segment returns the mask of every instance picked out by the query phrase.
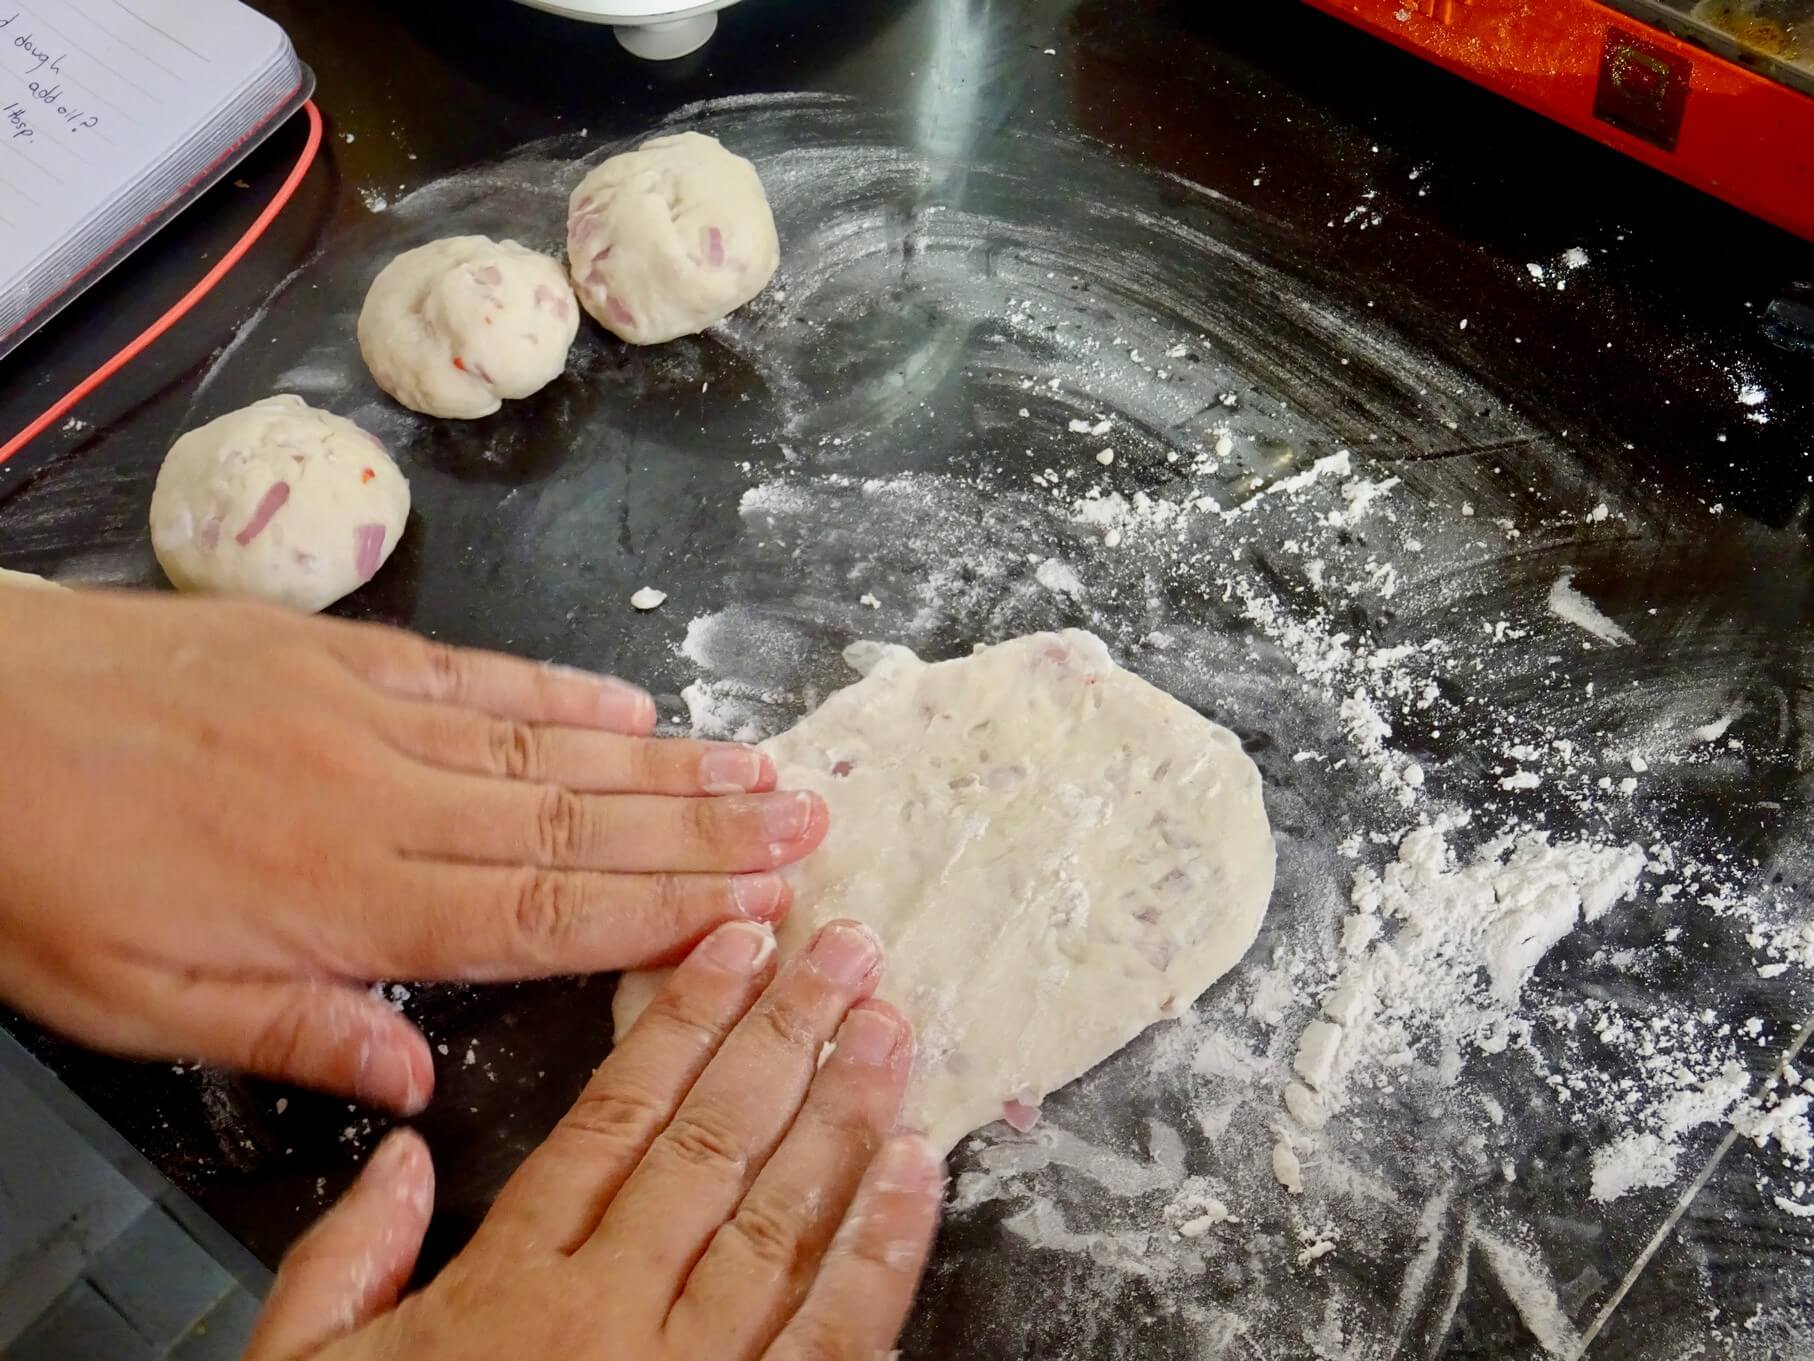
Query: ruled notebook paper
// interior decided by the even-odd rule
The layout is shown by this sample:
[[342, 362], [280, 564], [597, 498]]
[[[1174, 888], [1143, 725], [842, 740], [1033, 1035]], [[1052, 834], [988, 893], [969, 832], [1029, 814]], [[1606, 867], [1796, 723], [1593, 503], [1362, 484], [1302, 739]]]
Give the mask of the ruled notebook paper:
[[181, 196], [297, 88], [301, 70], [285, 34], [275, 23], [235, 0], [0, 0], [0, 338]]

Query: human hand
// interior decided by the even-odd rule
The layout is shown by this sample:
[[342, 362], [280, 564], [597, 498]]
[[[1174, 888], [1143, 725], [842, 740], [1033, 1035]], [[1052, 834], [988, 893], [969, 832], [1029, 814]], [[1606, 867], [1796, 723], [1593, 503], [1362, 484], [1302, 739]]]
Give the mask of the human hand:
[[[889, 1138], [911, 1067], [912, 1034], [898, 1011], [870, 998], [881, 969], [876, 939], [855, 923], [834, 922], [775, 975], [773, 934], [745, 922], [720, 927], [681, 965], [544, 1144], [518, 1170], [469, 1244], [422, 1293], [396, 1303], [416, 1259], [433, 1201], [433, 1167], [419, 1137], [399, 1130], [382, 1144], [348, 1195], [299, 1242], [281, 1268], [244, 1361], [639, 1361], [881, 1361], [905, 1320], [936, 1223], [943, 1174], [931, 1146], [914, 1134]], [[820, 1050], [835, 1034], [838, 1044], [821, 1069]]]
[[773, 763], [747, 747], [649, 738], [657, 714], [649, 695], [621, 682], [431, 643], [402, 632], [244, 604], [109, 592], [0, 590], [0, 765], [8, 795], [0, 821], [0, 1000], [87, 1044], [137, 1056], [194, 1058], [351, 1095], [410, 1114], [427, 1104], [435, 1074], [424, 1037], [363, 985], [378, 978], [492, 980], [620, 968], [673, 959], [723, 921], [778, 921], [789, 901], [777, 868], [811, 851], [825, 835], [826, 811], [815, 795], [774, 793]]

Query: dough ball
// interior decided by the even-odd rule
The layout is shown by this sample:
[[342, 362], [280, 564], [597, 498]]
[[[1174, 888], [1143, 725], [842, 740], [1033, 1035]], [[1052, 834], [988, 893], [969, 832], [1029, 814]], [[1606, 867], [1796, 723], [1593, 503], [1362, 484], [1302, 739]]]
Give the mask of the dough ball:
[[495, 242], [481, 235], [446, 238], [401, 254], [379, 273], [368, 292], [356, 329], [362, 354], [378, 386], [402, 404], [430, 416], [477, 419], [497, 412], [503, 401], [533, 395], [562, 373], [580, 321], [572, 290], [557, 261], [510, 241]]
[[567, 248], [574, 283], [585, 309], [612, 333], [634, 344], [654, 344], [703, 331], [755, 297], [770, 281], [779, 263], [779, 242], [767, 198], [753, 164], [723, 148], [714, 138], [691, 132], [651, 140], [635, 151], [612, 157], [593, 170], [572, 194]]
[[0, 587], [9, 586], [35, 588], [55, 588], [57, 584], [39, 575], [0, 568]]
[[381, 443], [347, 419], [311, 408], [300, 397], [285, 395], [268, 398], [183, 435], [171, 449], [159, 472], [149, 512], [152, 543], [160, 565], [178, 590], [252, 597], [318, 612], [371, 579], [399, 541], [410, 506], [409, 485]]

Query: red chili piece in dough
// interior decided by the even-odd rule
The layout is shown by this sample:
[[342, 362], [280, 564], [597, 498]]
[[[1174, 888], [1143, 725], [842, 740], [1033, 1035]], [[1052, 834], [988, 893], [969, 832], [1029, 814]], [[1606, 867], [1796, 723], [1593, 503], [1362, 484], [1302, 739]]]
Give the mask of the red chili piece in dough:
[[367, 484], [375, 478], [376, 474], [373, 468], [367, 467], [362, 470], [361, 477], [361, 484]]
[[291, 489], [287, 482], [277, 481], [263, 494], [250, 520], [235, 536], [235, 543], [244, 548], [255, 540], [289, 499]]
[[466, 372], [466, 366], [461, 356], [454, 356], [452, 360], [453, 367], [462, 372]]
[[704, 227], [705, 243], [704, 253], [707, 265], [714, 268], [723, 266], [726, 258], [722, 233], [718, 226]]

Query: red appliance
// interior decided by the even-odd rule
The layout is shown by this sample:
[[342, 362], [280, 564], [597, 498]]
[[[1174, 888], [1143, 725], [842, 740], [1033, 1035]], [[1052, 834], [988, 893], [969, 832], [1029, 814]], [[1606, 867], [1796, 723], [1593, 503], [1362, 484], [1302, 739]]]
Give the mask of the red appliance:
[[1814, 0], [1309, 0], [1319, 8], [1807, 239], [1814, 240]]

